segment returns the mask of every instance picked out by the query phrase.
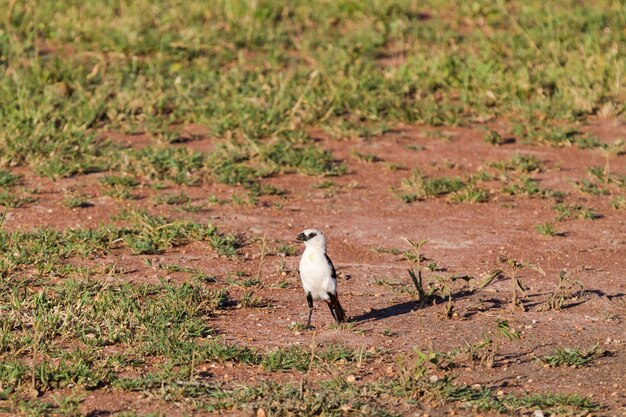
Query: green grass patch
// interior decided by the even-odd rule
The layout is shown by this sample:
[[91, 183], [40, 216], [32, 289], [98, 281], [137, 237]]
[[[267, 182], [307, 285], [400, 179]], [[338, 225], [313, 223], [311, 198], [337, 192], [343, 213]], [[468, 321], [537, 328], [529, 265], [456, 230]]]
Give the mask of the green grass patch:
[[580, 367], [588, 364], [595, 359], [603, 355], [604, 351], [597, 344], [587, 349], [573, 348], [556, 348], [553, 353], [544, 356], [540, 358], [543, 363], [553, 367], [565, 366], [574, 367]]
[[568, 205], [564, 203], [558, 203], [553, 207], [557, 214], [557, 221], [561, 221], [573, 219], [580, 219], [593, 220], [598, 218], [601, 216], [599, 214], [595, 213], [594, 209], [584, 207], [580, 205]]
[[86, 197], [82, 196], [68, 196], [63, 199], [62, 205], [68, 208], [86, 208], [94, 205]]
[[491, 166], [501, 170], [506, 171], [510, 170], [525, 173], [529, 173], [538, 172], [543, 169], [543, 164], [538, 158], [533, 155], [515, 154], [510, 160], [502, 162], [495, 162], [491, 164]]
[[20, 182], [20, 176], [16, 175], [14, 175], [10, 172], [5, 170], [0, 170], [0, 187], [12, 187], [19, 184]]
[[547, 236], [552, 236], [552, 237], [561, 235], [561, 233], [555, 230], [554, 227], [553, 223], [547, 222], [544, 223], [535, 225], [535, 229], [539, 234]]
[[444, 177], [434, 178], [427, 178], [417, 169], [412, 172], [411, 176], [402, 180], [399, 188], [394, 190], [395, 194], [405, 202], [411, 202], [424, 199], [430, 197], [434, 197], [449, 194], [460, 190], [465, 187], [465, 183], [461, 179]]
[[145, 211], [124, 213], [118, 219], [124, 222], [126, 226], [104, 226], [94, 229], [72, 229], [65, 231], [46, 229], [10, 232], [0, 230], [0, 271], [8, 274], [18, 271], [42, 274], [46, 276], [59, 274], [64, 275], [77, 269], [65, 261], [73, 257], [97, 257], [107, 254], [116, 249], [128, 248], [135, 254], [157, 254], [169, 248], [183, 245], [193, 241], [207, 241], [221, 255], [235, 256], [242, 243], [240, 238], [230, 234], [219, 233], [216, 227], [209, 224], [204, 225], [184, 220], [172, 220], [164, 217], [151, 215]]

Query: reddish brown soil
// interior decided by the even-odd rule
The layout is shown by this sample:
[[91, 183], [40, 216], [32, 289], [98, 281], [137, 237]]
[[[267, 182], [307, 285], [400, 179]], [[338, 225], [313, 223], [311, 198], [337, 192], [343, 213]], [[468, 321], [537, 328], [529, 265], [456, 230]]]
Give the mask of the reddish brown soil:
[[[151, 258], [155, 263], [175, 263], [196, 268], [217, 277], [216, 288], [225, 287], [235, 301], [248, 289], [229, 285], [226, 280], [239, 270], [256, 275], [259, 249], [253, 238], [266, 236], [271, 250], [281, 243], [291, 243], [302, 228], [321, 228], [328, 237], [328, 252], [341, 275], [339, 285], [341, 300], [354, 324], [337, 330], [325, 305], [317, 305], [313, 315], [314, 331], [291, 331], [289, 325], [306, 320], [307, 307], [296, 273], [298, 257], [266, 256], [262, 268], [263, 288], [254, 288], [254, 294], [270, 302], [267, 308], [230, 308], [207, 320], [228, 342], [265, 349], [293, 344], [340, 343], [355, 347], [387, 349], [388, 360], [356, 370], [358, 378], [368, 379], [393, 371], [394, 354], [414, 349], [447, 351], [480, 341], [484, 333], [494, 335], [497, 321], [506, 320], [521, 333], [521, 340], [502, 342], [493, 368], [473, 364], [453, 370], [458, 382], [483, 385], [510, 393], [576, 393], [590, 396], [607, 407], [600, 414], [619, 415], [626, 413], [626, 227], [624, 211], [610, 208], [610, 197], [582, 194], [573, 182], [590, 177], [587, 168], [606, 165], [603, 151], [527, 145], [516, 143], [494, 146], [483, 143], [483, 130], [466, 128], [445, 129], [443, 140], [430, 128], [404, 126], [378, 138], [333, 141], [314, 131], [322, 146], [347, 163], [349, 174], [332, 179], [336, 185], [328, 190], [313, 187], [326, 179], [293, 174], [263, 180], [289, 191], [286, 197], [262, 197], [257, 206], [211, 205], [198, 213], [186, 213], [171, 207], [153, 206], [154, 189], [138, 189], [136, 200], [121, 203], [103, 194], [96, 174], [55, 181], [34, 176], [26, 169], [15, 170], [24, 174], [27, 187], [40, 186], [39, 203], [11, 211], [3, 227], [10, 229], [93, 227], [130, 205], [183, 218], [216, 224], [221, 230], [239, 233], [249, 240], [237, 260], [217, 256], [206, 243], [194, 243]], [[499, 182], [490, 182], [492, 201], [478, 204], [451, 204], [445, 197], [405, 204], [390, 191], [416, 167], [429, 176], [469, 175], [495, 161], [510, 159], [516, 153], [532, 154], [544, 162], [545, 170], [537, 174], [541, 187], [567, 191], [566, 203], [595, 208], [601, 219], [555, 222], [554, 200], [502, 195]], [[546, 277], [524, 270], [519, 276], [529, 289], [525, 312], [509, 308], [509, 280], [503, 279], [484, 290], [461, 293], [455, 301], [456, 316], [451, 319], [442, 318], [443, 305], [429, 305], [420, 309], [412, 297], [374, 283], [377, 278], [410, 285], [403, 256], [376, 252], [376, 248], [409, 248], [402, 238], [430, 240], [422, 250], [427, 260], [447, 269], [439, 274], [467, 274], [477, 276], [499, 266], [499, 255], [534, 263], [546, 270]], [[165, 408], [174, 414], [185, 412], [178, 406], [127, 393], [95, 392], [86, 398], [83, 410], [106, 414], [134, 408], [143, 412]], [[559, 347], [589, 347], [597, 343], [608, 353], [583, 368], [546, 368], [535, 359]], [[121, 251], [96, 261], [125, 270], [124, 280], [153, 282], [167, 274], [162, 270], [145, 266], [144, 257]], [[585, 296], [568, 302], [561, 311], [541, 311], [541, 307], [555, 286], [561, 269], [585, 284]], [[244, 384], [275, 376], [218, 364], [209, 375], [217, 381], [237, 380]], [[614, 121], [600, 121], [583, 128], [609, 143], [623, 136], [626, 126]], [[184, 189], [198, 203], [204, 203], [209, 195], [229, 197], [233, 188], [207, 181], [201, 185]], [[90, 194], [94, 207], [69, 210], [60, 203], [68, 191]], [[535, 232], [535, 224], [551, 221], [564, 236], [546, 237]], [[360, 163], [350, 155], [353, 149], [381, 157], [384, 162]], [[626, 176], [626, 155], [610, 158], [611, 172]], [[210, 150], [210, 138], [179, 145]], [[185, 281], [188, 274], [170, 274], [169, 279]], [[286, 279], [290, 284], [285, 290], [271, 285]], [[404, 165], [409, 169], [391, 170], [388, 163]], [[407, 145], [424, 146], [421, 151], [407, 150]], [[332, 369], [316, 377], [331, 377]], [[621, 191], [614, 186], [613, 196]]]

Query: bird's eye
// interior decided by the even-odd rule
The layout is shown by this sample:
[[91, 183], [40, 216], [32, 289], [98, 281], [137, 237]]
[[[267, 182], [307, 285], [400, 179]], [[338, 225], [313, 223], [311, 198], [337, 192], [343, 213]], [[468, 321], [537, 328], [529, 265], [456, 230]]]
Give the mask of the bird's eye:
[[316, 233], [310, 233], [308, 236], [309, 239], [311, 239], [316, 236]]

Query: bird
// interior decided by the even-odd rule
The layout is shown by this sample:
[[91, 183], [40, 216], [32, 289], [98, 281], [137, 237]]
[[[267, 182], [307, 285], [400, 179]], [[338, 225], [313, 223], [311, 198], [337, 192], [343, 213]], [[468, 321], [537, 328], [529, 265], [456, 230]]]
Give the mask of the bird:
[[336, 323], [341, 323], [346, 321], [346, 315], [339, 301], [337, 293], [337, 285], [336, 272], [333, 263], [326, 253], [326, 239], [324, 235], [320, 230], [314, 229], [306, 229], [297, 236], [297, 240], [304, 242], [305, 249], [300, 260], [299, 267], [300, 276], [302, 284], [306, 297], [309, 309], [307, 328], [311, 328], [311, 320], [314, 300], [322, 300], [326, 302]]

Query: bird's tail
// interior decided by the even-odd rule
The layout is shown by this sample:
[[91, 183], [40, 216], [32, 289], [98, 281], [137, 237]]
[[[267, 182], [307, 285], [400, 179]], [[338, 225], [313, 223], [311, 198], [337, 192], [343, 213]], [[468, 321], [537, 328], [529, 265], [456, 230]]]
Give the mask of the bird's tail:
[[329, 294], [330, 300], [328, 303], [329, 308], [333, 317], [337, 323], [341, 323], [346, 321], [346, 317], [345, 312], [340, 303], [337, 296], [333, 294]]

